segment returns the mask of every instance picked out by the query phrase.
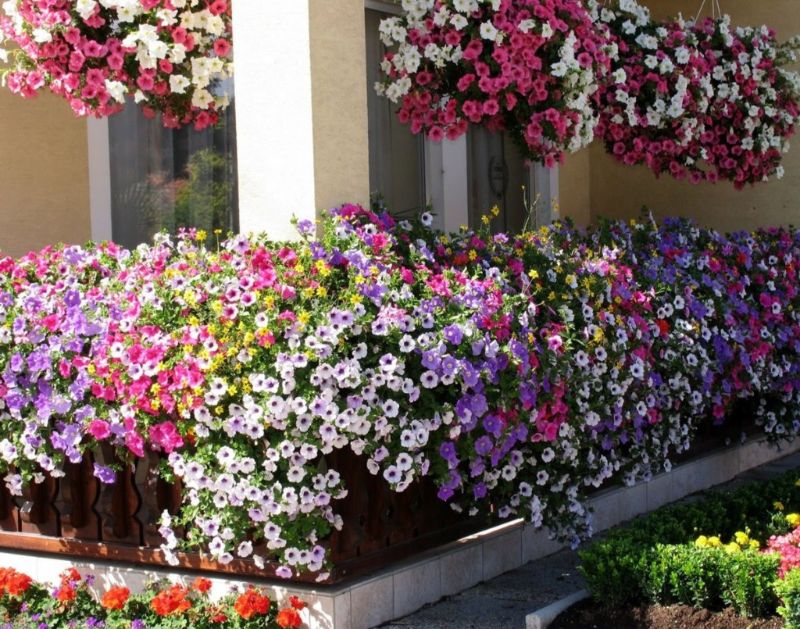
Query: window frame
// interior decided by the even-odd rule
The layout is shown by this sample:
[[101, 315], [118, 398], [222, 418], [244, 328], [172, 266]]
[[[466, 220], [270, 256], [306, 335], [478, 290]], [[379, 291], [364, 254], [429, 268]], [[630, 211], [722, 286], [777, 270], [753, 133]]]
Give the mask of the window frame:
[[[469, 213], [468, 146], [467, 137], [464, 135], [454, 141], [444, 140], [437, 144], [424, 137], [424, 183], [427, 202], [436, 210], [435, 226], [447, 232], [456, 232], [463, 225], [469, 225]], [[536, 225], [548, 224], [557, 217], [555, 210], [558, 202], [559, 190], [559, 166], [549, 169], [537, 162], [528, 167], [528, 182], [531, 198], [541, 200], [537, 207]], [[364, 8], [390, 15], [402, 15], [402, 8], [398, 3], [387, 0], [364, 0]]]

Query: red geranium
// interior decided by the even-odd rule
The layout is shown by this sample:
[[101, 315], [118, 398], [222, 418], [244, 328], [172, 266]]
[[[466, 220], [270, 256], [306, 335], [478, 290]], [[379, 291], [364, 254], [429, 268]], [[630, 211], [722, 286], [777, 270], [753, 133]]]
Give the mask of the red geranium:
[[151, 608], [160, 616], [176, 615], [184, 612], [191, 608], [191, 602], [187, 597], [188, 593], [188, 589], [179, 585], [173, 585], [157, 594], [151, 601]]
[[113, 586], [103, 596], [101, 600], [101, 605], [108, 610], [121, 610], [125, 605], [130, 596], [130, 591], [127, 587], [121, 586]]
[[234, 605], [235, 611], [244, 619], [250, 619], [255, 616], [264, 615], [268, 613], [270, 605], [270, 599], [266, 596], [258, 592], [252, 587], [238, 597]]

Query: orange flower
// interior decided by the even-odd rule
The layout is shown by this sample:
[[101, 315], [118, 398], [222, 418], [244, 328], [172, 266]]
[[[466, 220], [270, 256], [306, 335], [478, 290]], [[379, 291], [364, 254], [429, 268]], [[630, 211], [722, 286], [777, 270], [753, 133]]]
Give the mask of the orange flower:
[[60, 576], [62, 584], [79, 582], [81, 579], [81, 575], [74, 567], [70, 567], [63, 572]]
[[235, 611], [244, 619], [249, 619], [257, 615], [263, 615], [267, 614], [270, 606], [270, 601], [268, 597], [261, 594], [252, 587], [238, 597], [234, 605]]
[[12, 575], [10, 575], [5, 584], [5, 588], [8, 593], [13, 596], [19, 596], [29, 589], [32, 582], [31, 577], [26, 574], [18, 572], [14, 570]]
[[289, 600], [290, 604], [294, 609], [301, 610], [306, 607], [306, 603], [297, 597], [295, 596], [290, 596]]
[[297, 609], [293, 607], [289, 607], [281, 610], [276, 617], [276, 623], [282, 628], [298, 628], [302, 626], [302, 620]]
[[175, 615], [180, 614], [188, 610], [191, 606], [191, 602], [186, 597], [188, 593], [188, 589], [178, 585], [174, 585], [158, 593], [151, 601], [151, 608], [160, 616]]
[[14, 596], [19, 596], [25, 592], [30, 587], [32, 580], [28, 575], [18, 572], [14, 569], [10, 568], [2, 568], [0, 571], [0, 596], [7, 594]]
[[105, 593], [101, 600], [101, 605], [108, 610], [122, 610], [130, 595], [130, 591], [127, 587], [119, 586], [114, 586]]
[[68, 583], [64, 583], [58, 590], [56, 594], [56, 599], [63, 603], [68, 603], [74, 601], [77, 595], [76, 590]]
[[197, 577], [193, 582], [191, 588], [200, 593], [205, 593], [209, 591], [212, 586], [212, 583], [209, 579], [201, 577]]

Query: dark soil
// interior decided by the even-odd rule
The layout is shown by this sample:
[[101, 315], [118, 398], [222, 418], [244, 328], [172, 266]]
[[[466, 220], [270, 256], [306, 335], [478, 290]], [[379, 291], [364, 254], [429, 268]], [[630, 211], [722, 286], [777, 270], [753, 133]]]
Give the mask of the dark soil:
[[779, 629], [784, 626], [780, 618], [760, 619], [749, 619], [738, 616], [730, 609], [717, 613], [702, 609], [679, 605], [663, 607], [661, 606], [637, 607], [626, 609], [608, 609], [590, 600], [579, 603], [563, 613], [550, 625], [550, 629], [736, 629]]

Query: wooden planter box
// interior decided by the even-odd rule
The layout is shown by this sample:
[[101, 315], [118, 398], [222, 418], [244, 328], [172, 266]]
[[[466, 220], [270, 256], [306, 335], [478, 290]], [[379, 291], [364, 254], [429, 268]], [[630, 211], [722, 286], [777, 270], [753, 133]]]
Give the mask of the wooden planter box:
[[[162, 540], [158, 532], [158, 518], [165, 509], [175, 514], [180, 505], [180, 488], [158, 479], [159, 456], [155, 454], [139, 461], [134, 469], [117, 474], [117, 483], [104, 486], [92, 475], [94, 456], [87, 453], [80, 464], [66, 464], [64, 478], [47, 478], [42, 484], [27, 486], [22, 497], [13, 498], [0, 482], [0, 548], [169, 567], [159, 548]], [[455, 540], [486, 527], [487, 519], [465, 517], [455, 512], [437, 498], [435, 487], [429, 478], [415, 483], [402, 493], [392, 492], [382, 478], [367, 473], [364, 459], [349, 452], [335, 452], [327, 458], [329, 466], [339, 471], [349, 491], [348, 496], [334, 505], [344, 521], [343, 530], [334, 532], [326, 542], [334, 568], [324, 584], [332, 584], [361, 575], [420, 552]], [[225, 566], [200, 553], [180, 553], [180, 568], [245, 576], [272, 578], [279, 564], [269, 561], [263, 570], [250, 561], [238, 559]], [[314, 582], [317, 576], [309, 574], [292, 579], [297, 582]]]
[[[0, 482], [0, 548], [168, 567], [159, 547], [161, 543], [157, 521], [163, 511], [177, 512], [180, 505], [180, 487], [158, 479], [159, 454], [137, 461], [136, 468], [117, 474], [117, 483], [104, 486], [92, 475], [94, 456], [87, 453], [80, 464], [66, 464], [64, 477], [60, 479], [47, 478], [43, 483], [26, 488], [24, 496], [12, 499], [4, 484]], [[328, 466], [339, 471], [349, 491], [348, 496], [334, 505], [344, 522], [342, 530], [334, 533], [325, 541], [334, 567], [324, 584], [332, 584], [365, 574], [488, 527], [491, 523], [491, 517], [470, 518], [457, 513], [437, 498], [435, 485], [429, 478], [419, 480], [402, 493], [392, 492], [382, 478], [367, 473], [365, 459], [346, 451], [338, 451], [327, 457]], [[676, 458], [676, 463], [699, 456], [726, 444], [737, 443], [741, 433], [756, 433], [747, 404], [743, 404], [723, 426], [707, 426], [700, 430], [691, 451]], [[199, 553], [181, 553], [179, 568], [262, 578], [276, 578], [277, 563], [269, 563], [260, 570], [252, 561], [238, 560], [222, 565]], [[291, 580], [297, 582], [315, 582], [315, 575], [305, 574]], [[108, 462], [112, 451], [107, 450], [97, 454]], [[261, 555], [268, 556], [266, 549], [260, 548]]]

